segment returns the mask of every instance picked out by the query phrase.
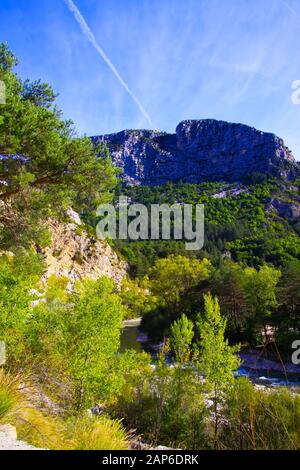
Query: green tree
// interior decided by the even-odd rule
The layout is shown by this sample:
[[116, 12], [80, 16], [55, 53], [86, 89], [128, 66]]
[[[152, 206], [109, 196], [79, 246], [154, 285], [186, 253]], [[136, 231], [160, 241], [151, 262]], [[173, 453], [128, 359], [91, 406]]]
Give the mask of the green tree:
[[273, 319], [276, 329], [276, 340], [280, 350], [290, 355], [291, 345], [293, 341], [299, 338], [300, 324], [300, 265], [299, 261], [289, 262], [283, 269], [279, 280], [277, 289], [278, 307], [273, 315]]
[[[36, 373], [48, 377], [47, 381], [52, 387], [53, 394], [53, 383], [57, 389], [57, 383], [63, 382], [65, 388], [69, 387], [69, 401], [66, 406], [71, 406], [77, 410], [94, 405], [94, 400], [103, 399], [113, 393], [118, 385], [121, 363], [117, 361], [117, 354], [120, 344], [120, 332], [124, 310], [119, 297], [114, 291], [114, 284], [110, 279], [103, 277], [98, 280], [86, 279], [77, 283], [74, 291], [66, 294], [64, 282], [60, 279], [52, 279], [44, 300], [32, 309], [32, 313], [26, 324], [26, 329], [24, 333], [27, 342], [29, 365], [34, 365]], [[57, 295], [53, 295], [55, 287]]]
[[8, 365], [16, 365], [20, 366], [26, 351], [26, 345], [23, 335], [24, 329], [31, 315], [32, 309], [31, 303], [37, 299], [37, 295], [40, 277], [43, 271], [43, 264], [40, 257], [35, 253], [31, 251], [25, 252], [22, 251], [16, 254], [9, 253], [0, 255], [0, 340], [6, 342]]
[[120, 344], [120, 333], [124, 311], [119, 296], [114, 293], [114, 284], [109, 278], [102, 278], [98, 281], [93, 281], [89, 279], [78, 285], [74, 295], [74, 301], [70, 323], [69, 338], [70, 342], [69, 347], [70, 356], [69, 365], [72, 375], [76, 381], [77, 403], [79, 409], [94, 397], [102, 398], [109, 394], [110, 382], [108, 378], [113, 376], [111, 369], [112, 365], [112, 360], [118, 351]]
[[284, 315], [283, 321], [287, 323], [289, 328], [293, 328], [293, 330], [298, 331], [300, 328], [300, 262], [291, 262], [283, 269], [282, 274], [278, 284], [278, 302], [280, 310]]
[[[170, 368], [166, 363], [163, 353], [155, 369], [140, 371], [139, 365], [128, 375], [125, 386], [121, 391], [118, 397], [111, 405], [110, 410], [115, 416], [122, 416], [127, 425], [143, 435], [147, 441], [183, 449], [201, 449], [206, 447], [205, 424], [207, 417], [207, 410], [204, 402], [202, 390], [199, 378], [191, 367], [176, 367]], [[139, 379], [132, 382], [131, 373], [135, 375], [139, 372]]]
[[170, 340], [171, 346], [175, 354], [175, 361], [182, 365], [188, 363], [191, 358], [192, 348], [191, 349], [192, 342], [194, 335], [194, 329], [193, 322], [187, 318], [184, 313], [179, 319], [172, 324], [171, 329], [171, 336]]
[[191, 291], [204, 281], [208, 279], [213, 269], [210, 261], [204, 258], [203, 260], [191, 259], [181, 255], [177, 255], [162, 259], [158, 259], [149, 271], [149, 275], [147, 283], [150, 294], [148, 301], [151, 301], [150, 308], [145, 313], [142, 320], [142, 326], [154, 341], [161, 340], [164, 336], [168, 336], [170, 331], [170, 327], [174, 320], [178, 319], [183, 311], [188, 315], [190, 310], [188, 305], [184, 305], [191, 295]]
[[1, 227], [0, 242], [3, 246], [30, 245], [35, 239], [40, 240], [42, 233], [40, 222], [51, 215], [60, 216], [66, 208], [72, 206], [83, 211], [93, 211], [99, 202], [110, 199], [110, 193], [116, 183], [116, 171], [112, 165], [105, 145], [94, 148], [90, 139], [77, 137], [72, 121], [61, 119], [61, 114], [55, 105], [55, 94], [50, 85], [40, 82], [22, 81], [12, 70], [17, 63], [16, 58], [6, 45], [0, 43], [0, 80], [4, 81], [6, 88], [6, 104], [0, 106], [0, 223]]
[[236, 353], [240, 346], [231, 347], [225, 338], [226, 320], [221, 314], [218, 299], [210, 294], [205, 295], [205, 296], [205, 308], [204, 315], [199, 315], [197, 325], [200, 339], [199, 342], [199, 352], [198, 367], [200, 372], [204, 375], [207, 386], [213, 391], [213, 398], [214, 402], [213, 409], [214, 431], [214, 447], [218, 448], [218, 436], [220, 421], [220, 412], [219, 408], [222, 401], [222, 393], [227, 390], [233, 385], [234, 379], [233, 371], [239, 367], [240, 361]]
[[139, 318], [154, 307], [156, 303], [156, 298], [150, 293], [149, 286], [149, 281], [147, 276], [140, 280], [136, 279], [131, 279], [127, 276], [124, 276], [122, 283], [120, 295], [122, 299], [123, 303], [126, 309], [126, 318]]
[[243, 279], [245, 275], [243, 268], [236, 263], [227, 260], [221, 264], [220, 269], [215, 271], [212, 281], [212, 290], [214, 294], [216, 294], [219, 300], [222, 312], [227, 317], [227, 333], [230, 339], [234, 341], [241, 341], [244, 337], [244, 331], [247, 324], [248, 316], [246, 296], [243, 287]]
[[257, 332], [260, 336], [262, 328], [264, 332], [264, 339], [267, 343], [268, 337], [267, 325], [272, 321], [272, 314], [277, 306], [276, 287], [281, 274], [280, 271], [270, 266], [264, 265], [258, 271], [254, 268], [245, 268], [244, 287], [247, 303], [247, 307], [251, 318], [248, 323], [250, 329], [250, 333], [253, 338]]
[[212, 270], [212, 266], [209, 260], [205, 259], [202, 260], [192, 259], [180, 255], [176, 256], [172, 256], [164, 259], [158, 259], [150, 270], [149, 272], [150, 286], [151, 292], [158, 297], [161, 305], [171, 304], [176, 305], [179, 303], [180, 297], [185, 291], [198, 284], [203, 280], [208, 278]]

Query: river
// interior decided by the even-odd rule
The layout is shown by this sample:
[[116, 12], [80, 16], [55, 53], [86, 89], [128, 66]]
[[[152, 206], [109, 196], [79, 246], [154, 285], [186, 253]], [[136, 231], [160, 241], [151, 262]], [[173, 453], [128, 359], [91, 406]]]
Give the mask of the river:
[[[281, 371], [282, 365], [279, 361], [267, 360], [261, 357], [258, 351], [248, 350], [243, 350], [240, 354], [242, 361], [242, 365], [237, 371], [236, 376], [246, 376], [254, 383], [265, 386], [272, 387], [280, 386], [295, 387], [300, 387], [300, 367], [292, 364], [285, 364], [285, 371]], [[133, 349], [140, 352], [144, 350], [151, 353], [154, 358], [157, 350], [157, 346], [151, 344], [148, 340], [147, 336], [140, 329], [140, 319], [124, 320], [121, 338], [121, 344], [120, 351], [123, 352], [127, 349]]]

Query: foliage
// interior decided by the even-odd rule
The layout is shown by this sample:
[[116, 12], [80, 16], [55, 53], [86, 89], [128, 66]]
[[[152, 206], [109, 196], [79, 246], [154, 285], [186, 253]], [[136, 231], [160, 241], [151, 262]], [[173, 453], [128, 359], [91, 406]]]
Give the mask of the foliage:
[[[113, 384], [114, 374], [111, 373], [114, 358], [119, 348], [119, 338], [123, 311], [120, 299], [114, 292], [114, 287], [112, 281], [104, 277], [96, 281], [87, 279], [77, 284], [76, 289], [65, 298], [58, 295], [54, 299], [48, 292], [48, 303], [40, 302], [34, 309], [33, 314], [26, 326], [25, 336], [33, 355], [39, 357], [39, 361], [44, 361], [48, 368], [55, 369], [68, 374], [73, 384], [73, 406], [78, 409], [93, 404], [93, 399], [102, 397], [109, 393], [109, 389]], [[111, 381], [105, 380], [109, 376]]]
[[182, 364], [188, 363], [191, 358], [191, 346], [194, 335], [194, 326], [192, 321], [187, 318], [184, 313], [179, 319], [172, 324], [171, 329], [171, 345], [173, 350], [175, 354], [175, 359], [177, 363]]
[[[300, 258], [298, 224], [281, 218], [269, 208], [270, 199], [274, 197], [298, 205], [299, 181], [294, 182], [294, 190], [290, 190], [290, 184], [271, 178], [260, 178], [256, 177], [251, 180], [245, 181], [243, 185], [237, 185], [222, 183], [212, 183], [190, 184], [185, 183], [167, 184], [155, 187], [140, 186], [136, 187], [120, 187], [118, 191], [128, 196], [132, 202], [139, 202], [150, 208], [150, 204], [174, 203], [205, 204], [205, 242], [202, 250], [188, 253], [189, 257], [207, 257], [215, 263], [219, 263], [223, 255], [229, 252], [234, 260], [256, 267], [267, 262], [280, 267], [287, 262]], [[172, 240], [168, 241], [163, 240], [153, 241], [145, 241], [118, 241], [115, 245], [128, 260], [131, 267], [131, 273], [136, 276], [143, 276], [155, 262], [157, 257], [166, 257], [170, 255], [185, 254], [183, 241]]]
[[4, 372], [5, 371], [0, 367], [0, 424], [5, 423], [9, 416], [13, 416], [16, 411], [23, 403], [23, 401], [20, 396], [18, 392], [18, 388], [20, 381], [20, 376], [13, 376], [9, 374]]
[[290, 348], [293, 341], [299, 337], [300, 325], [300, 292], [299, 288], [300, 284], [300, 262], [291, 262], [284, 267], [281, 277], [279, 280], [277, 291], [278, 307], [274, 315], [274, 324], [276, 328], [276, 338], [280, 349], [286, 352], [290, 353]]
[[150, 295], [147, 298], [147, 308], [144, 312], [142, 325], [153, 338], [162, 338], [164, 334], [168, 334], [171, 323], [178, 318], [185, 309], [182, 305], [182, 300], [186, 298], [194, 288], [208, 279], [213, 269], [211, 263], [206, 259], [201, 260], [191, 259], [178, 255], [163, 259], [158, 259], [150, 270], [147, 277], [148, 287]]
[[220, 265], [219, 269], [215, 270], [211, 278], [210, 287], [212, 293], [218, 297], [222, 311], [227, 320], [226, 329], [226, 334], [229, 339], [234, 342], [245, 340], [245, 331], [249, 322], [249, 314], [246, 295], [244, 287], [244, 280], [245, 272], [242, 266], [227, 259], [224, 259]]
[[138, 318], [142, 316], [147, 311], [154, 307], [156, 303], [156, 298], [150, 295], [149, 286], [149, 281], [148, 276], [140, 280], [130, 279], [127, 275], [123, 278], [120, 295], [124, 306], [126, 310], [125, 314], [126, 318]]
[[67, 423], [67, 434], [70, 440], [70, 449], [75, 450], [127, 450], [129, 445], [127, 440], [125, 431], [122, 427], [121, 422], [116, 420], [112, 420], [104, 416], [94, 417], [85, 416], [83, 415], [70, 420]]
[[276, 291], [276, 286], [280, 277], [280, 272], [274, 268], [265, 265], [258, 270], [251, 268], [246, 268], [244, 272], [245, 273], [244, 282], [245, 295], [247, 300], [248, 308], [250, 311], [250, 321], [249, 328], [255, 329], [258, 326], [264, 328], [265, 337], [264, 338], [267, 342], [267, 324], [273, 312], [277, 306]]
[[5, 342], [7, 349], [7, 353], [11, 363], [16, 362], [25, 354], [26, 347], [22, 338], [22, 332], [31, 313], [31, 304], [36, 298], [38, 283], [43, 270], [43, 266], [40, 257], [32, 251], [24, 252], [22, 251], [15, 255], [10, 253], [0, 255], [0, 339]]
[[200, 337], [199, 344], [199, 355], [198, 367], [205, 377], [208, 383], [213, 384], [213, 390], [225, 388], [233, 383], [234, 377], [232, 372], [238, 368], [240, 361], [236, 354], [240, 346], [231, 347], [225, 337], [226, 323], [226, 319], [221, 316], [218, 299], [212, 297], [209, 293], [205, 297], [205, 310], [204, 315], [199, 315], [197, 325]]
[[194, 259], [189, 259], [183, 256], [179, 255], [163, 259], [158, 259], [154, 265], [149, 271], [150, 289], [155, 296], [159, 298], [160, 305], [177, 305], [182, 294], [190, 289], [201, 281], [208, 278], [212, 268], [211, 264], [208, 260], [204, 259], [201, 261]]
[[287, 390], [265, 391], [255, 389], [251, 383], [244, 377], [235, 381], [235, 386], [227, 397], [225, 414], [226, 424], [223, 428], [220, 438], [222, 442], [222, 446], [229, 449], [250, 450], [258, 450], [262, 449], [267, 450], [294, 450], [300, 448], [300, 395], [288, 392]]
[[[65, 419], [54, 415], [48, 410], [40, 408], [32, 399], [36, 391], [29, 377], [21, 377], [21, 375], [11, 374], [0, 368], [0, 424], [10, 424], [17, 427], [17, 431], [18, 439], [23, 440], [36, 447], [50, 449], [99, 450], [124, 450], [128, 448], [128, 444], [125, 433], [119, 421], [113, 421], [106, 417], [91, 417], [87, 415], [79, 415], [75, 417]], [[24, 378], [28, 387], [27, 395], [22, 391], [24, 388]]]
[[204, 403], [201, 386], [197, 377], [190, 368], [169, 368], [162, 359], [155, 369], [142, 372], [139, 380], [135, 380], [132, 386], [128, 387], [131, 382], [131, 376], [128, 377], [126, 389], [118, 396], [118, 401], [111, 404], [110, 411], [113, 416], [123, 416], [126, 427], [136, 429], [137, 434], [142, 434], [145, 440], [152, 443], [185, 449], [200, 449], [206, 447], [205, 436], [205, 421], [207, 413]]
[[206, 387], [213, 389], [214, 411], [214, 447], [217, 448], [219, 444], [219, 434], [220, 420], [219, 407], [222, 402], [222, 392], [226, 391], [233, 385], [234, 379], [233, 371], [237, 369], [240, 364], [240, 360], [236, 353], [240, 347], [237, 346], [233, 347], [228, 345], [228, 341], [225, 339], [226, 319], [221, 316], [218, 299], [212, 297], [209, 293], [204, 297], [205, 307], [204, 319], [200, 314], [197, 324], [200, 337], [199, 343], [200, 351], [199, 359], [197, 364], [199, 371], [204, 375]]
[[18, 62], [5, 44], [0, 44], [0, 80], [4, 81], [6, 88], [6, 104], [0, 107], [0, 222], [1, 226], [0, 243], [2, 247], [14, 249], [17, 244], [27, 246], [34, 240], [40, 244], [45, 243], [45, 233], [38, 222], [50, 216], [62, 217], [63, 211], [70, 206], [79, 207], [81, 211], [93, 211], [100, 201], [107, 201], [116, 183], [116, 171], [112, 166], [106, 147], [94, 148], [90, 139], [77, 137], [72, 122], [63, 120], [60, 112], [54, 104], [56, 95], [49, 85], [40, 81], [32, 82], [28, 80], [23, 81], [11, 70]]

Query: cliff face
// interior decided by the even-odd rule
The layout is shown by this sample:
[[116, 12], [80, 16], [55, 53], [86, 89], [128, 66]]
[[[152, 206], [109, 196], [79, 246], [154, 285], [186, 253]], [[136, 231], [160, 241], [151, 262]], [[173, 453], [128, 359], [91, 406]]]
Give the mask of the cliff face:
[[123, 169], [123, 179], [130, 184], [158, 185], [171, 181], [181, 181], [193, 183], [198, 183], [204, 181], [226, 181], [230, 182], [239, 181], [252, 172], [267, 173], [286, 178], [292, 177], [297, 171], [295, 160], [291, 152], [285, 145], [282, 139], [271, 133], [265, 133], [243, 124], [234, 124], [222, 121], [208, 119], [206, 120], [191, 120], [183, 121], [177, 126], [175, 134], [144, 130], [126, 130], [118, 133], [101, 136], [92, 137], [94, 144], [104, 141], [109, 148], [114, 164]]
[[50, 230], [52, 238], [52, 244], [43, 250], [43, 254], [45, 258], [46, 271], [42, 279], [45, 283], [51, 275], [55, 275], [59, 277], [63, 276], [69, 278], [69, 283], [68, 287], [71, 288], [76, 280], [85, 277], [89, 277], [93, 279], [97, 279], [103, 276], [113, 279], [118, 286], [120, 285], [127, 269], [127, 264], [121, 260], [106, 241], [90, 237], [82, 227], [79, 217], [73, 210], [69, 214], [71, 220], [70, 223], [60, 223], [55, 220], [48, 220], [47, 225]]

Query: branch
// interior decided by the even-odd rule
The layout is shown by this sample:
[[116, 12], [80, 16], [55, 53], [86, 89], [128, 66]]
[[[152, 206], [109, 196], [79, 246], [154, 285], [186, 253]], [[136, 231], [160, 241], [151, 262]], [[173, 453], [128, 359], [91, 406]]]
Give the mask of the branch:
[[[33, 182], [28, 185], [32, 187], [37, 187], [41, 186], [45, 184], [54, 184], [59, 182], [60, 181], [56, 178], [63, 175], [64, 171], [63, 169], [62, 171], [55, 173], [51, 175], [47, 175], [39, 178]], [[22, 190], [24, 188], [19, 187], [18, 188], [12, 189], [3, 193], [0, 194], [0, 200], [5, 201], [14, 195], [19, 194]]]

